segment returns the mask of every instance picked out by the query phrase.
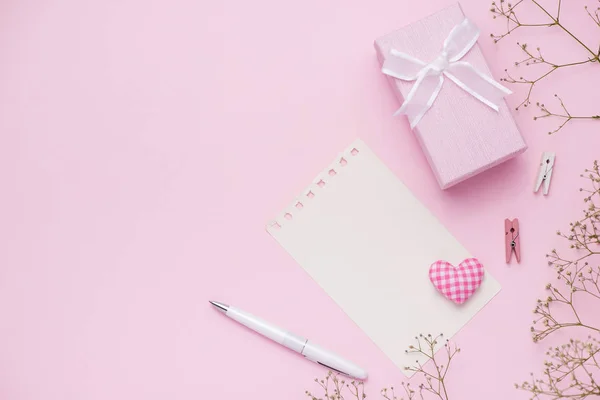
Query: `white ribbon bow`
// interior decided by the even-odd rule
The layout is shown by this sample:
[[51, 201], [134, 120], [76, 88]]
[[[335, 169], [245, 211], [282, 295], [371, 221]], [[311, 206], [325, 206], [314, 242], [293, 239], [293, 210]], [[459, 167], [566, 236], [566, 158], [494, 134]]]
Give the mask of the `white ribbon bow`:
[[474, 97], [496, 111], [500, 110], [499, 105], [504, 96], [513, 93], [488, 76], [476, 70], [469, 62], [459, 61], [475, 44], [479, 36], [479, 29], [466, 18], [462, 23], [454, 27], [444, 42], [442, 51], [434, 61], [426, 63], [405, 53], [392, 49], [391, 54], [385, 61], [382, 68], [384, 74], [406, 81], [416, 81], [399, 110], [393, 115], [404, 114], [408, 116], [411, 128], [415, 127], [435, 101], [443, 85], [445, 76]]

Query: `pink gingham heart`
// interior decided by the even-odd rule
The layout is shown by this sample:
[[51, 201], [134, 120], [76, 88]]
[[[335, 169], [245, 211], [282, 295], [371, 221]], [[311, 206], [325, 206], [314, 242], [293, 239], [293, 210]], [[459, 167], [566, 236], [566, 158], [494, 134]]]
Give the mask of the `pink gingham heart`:
[[449, 299], [458, 304], [463, 304], [476, 290], [480, 285], [483, 279], [484, 273], [484, 266], [475, 258], [469, 258], [462, 261], [457, 268], [446, 261], [438, 260], [431, 265], [429, 272], [429, 278], [438, 291]]

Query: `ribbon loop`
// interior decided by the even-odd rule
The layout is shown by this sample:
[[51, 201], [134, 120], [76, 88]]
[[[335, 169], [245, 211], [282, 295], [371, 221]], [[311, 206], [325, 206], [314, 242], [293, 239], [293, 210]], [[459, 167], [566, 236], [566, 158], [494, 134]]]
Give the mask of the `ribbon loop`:
[[392, 49], [382, 68], [383, 73], [398, 79], [415, 82], [401, 107], [395, 114], [404, 114], [408, 116], [412, 128], [414, 128], [433, 104], [442, 88], [445, 76], [464, 90], [483, 103], [497, 111], [504, 96], [511, 93], [511, 91], [477, 70], [468, 62], [460, 61], [476, 43], [479, 36], [479, 29], [465, 17], [462, 23], [454, 27], [444, 42], [442, 50], [438, 56], [430, 63], [426, 63], [405, 53]]

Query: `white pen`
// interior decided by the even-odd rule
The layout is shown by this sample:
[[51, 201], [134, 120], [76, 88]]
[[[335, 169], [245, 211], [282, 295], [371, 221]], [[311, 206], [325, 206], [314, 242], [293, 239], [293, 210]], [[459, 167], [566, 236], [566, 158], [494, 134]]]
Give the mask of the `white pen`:
[[354, 378], [363, 380], [367, 378], [367, 372], [358, 366], [323, 348], [310, 342], [304, 338], [284, 330], [260, 319], [237, 308], [214, 301], [209, 301], [211, 304], [230, 318], [260, 334], [296, 352], [301, 354], [306, 358], [331, 370]]

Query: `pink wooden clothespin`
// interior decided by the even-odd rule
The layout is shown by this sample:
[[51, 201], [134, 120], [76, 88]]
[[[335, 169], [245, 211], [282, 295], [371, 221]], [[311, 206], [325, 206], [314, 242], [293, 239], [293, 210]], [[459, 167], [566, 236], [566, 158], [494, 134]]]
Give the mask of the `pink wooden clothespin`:
[[516, 218], [512, 220], [505, 219], [505, 245], [506, 263], [509, 263], [514, 250], [517, 262], [520, 263], [520, 255], [519, 222]]

